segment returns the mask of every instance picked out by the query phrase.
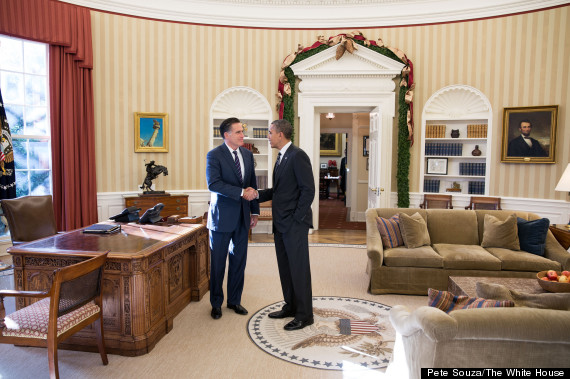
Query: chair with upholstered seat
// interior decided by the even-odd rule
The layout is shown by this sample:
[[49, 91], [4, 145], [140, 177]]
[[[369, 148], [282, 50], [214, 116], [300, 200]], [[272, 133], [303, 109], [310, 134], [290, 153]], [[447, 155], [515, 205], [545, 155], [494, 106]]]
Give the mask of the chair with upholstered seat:
[[502, 210], [500, 205], [501, 199], [498, 197], [476, 197], [472, 196], [470, 200], [470, 204], [464, 208], [466, 209], [475, 210]]
[[[58, 368], [57, 347], [59, 343], [93, 322], [97, 341], [98, 349], [104, 365], [108, 364], [104, 343], [102, 315], [102, 279], [104, 266], [108, 252], [82, 262], [66, 267], [55, 270], [52, 285], [50, 291], [28, 291], [0, 290], [0, 343], [17, 344], [28, 346], [34, 346], [47, 347], [49, 364], [50, 378], [59, 378]], [[3, 301], [6, 296], [42, 299], [6, 316]]]
[[4, 214], [7, 220], [12, 240], [14, 245], [35, 240], [57, 234], [57, 228], [51, 194], [43, 196], [26, 196], [14, 199], [5, 199], [1, 201], [1, 206]]
[[423, 201], [420, 205], [420, 208], [425, 209], [441, 208], [444, 209], [453, 209], [452, 202], [452, 196], [443, 194], [425, 194]]

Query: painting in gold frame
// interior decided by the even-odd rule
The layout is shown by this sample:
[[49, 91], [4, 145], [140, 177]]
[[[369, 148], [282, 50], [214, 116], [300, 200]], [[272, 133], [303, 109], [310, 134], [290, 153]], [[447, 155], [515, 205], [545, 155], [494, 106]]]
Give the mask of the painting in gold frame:
[[341, 156], [341, 133], [320, 133], [320, 156]]
[[550, 106], [518, 107], [504, 108], [503, 117], [503, 124], [501, 158], [501, 162], [510, 163], [555, 163], [556, 134], [558, 105], [552, 105]]
[[168, 140], [169, 132], [168, 113], [163, 113], [135, 112], [134, 117], [135, 141], [135, 152], [168, 152]]

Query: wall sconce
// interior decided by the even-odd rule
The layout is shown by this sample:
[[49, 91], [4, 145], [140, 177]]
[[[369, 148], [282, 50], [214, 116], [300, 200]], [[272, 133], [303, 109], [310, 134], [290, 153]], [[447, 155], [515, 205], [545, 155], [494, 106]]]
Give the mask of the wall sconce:
[[334, 113], [330, 112], [328, 113], [327, 113], [325, 117], [329, 120], [332, 120], [334, 117], [335, 119], [335, 117]]

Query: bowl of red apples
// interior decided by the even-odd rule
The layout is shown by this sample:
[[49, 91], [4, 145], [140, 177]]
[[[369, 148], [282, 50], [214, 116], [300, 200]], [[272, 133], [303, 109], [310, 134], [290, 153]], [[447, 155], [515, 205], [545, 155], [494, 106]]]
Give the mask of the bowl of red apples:
[[570, 272], [567, 270], [560, 272], [553, 270], [546, 271], [542, 271], [537, 274], [537, 278], [540, 286], [545, 290], [551, 292], [570, 292]]

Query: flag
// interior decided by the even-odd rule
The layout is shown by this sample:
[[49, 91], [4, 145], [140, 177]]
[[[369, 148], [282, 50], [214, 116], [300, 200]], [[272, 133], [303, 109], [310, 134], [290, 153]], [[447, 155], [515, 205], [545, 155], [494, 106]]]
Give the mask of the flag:
[[16, 191], [14, 159], [12, 140], [9, 126], [2, 97], [1, 90], [0, 91], [0, 121], [1, 127], [0, 148], [0, 199], [16, 198]]

